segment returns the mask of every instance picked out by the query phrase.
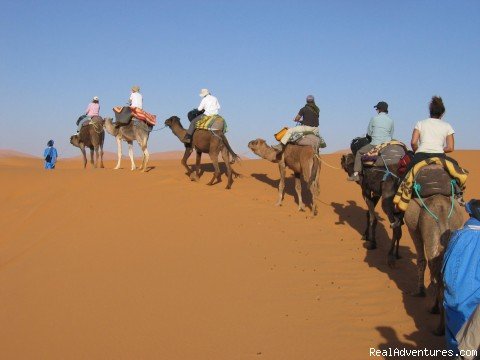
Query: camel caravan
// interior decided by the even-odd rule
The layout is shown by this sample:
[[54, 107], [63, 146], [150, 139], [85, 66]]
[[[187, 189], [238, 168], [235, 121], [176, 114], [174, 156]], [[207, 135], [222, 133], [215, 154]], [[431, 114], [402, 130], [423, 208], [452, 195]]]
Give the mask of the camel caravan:
[[[382, 100], [374, 107], [377, 113], [369, 122], [366, 136], [353, 139], [350, 145], [351, 153], [341, 156], [341, 167], [348, 175], [347, 180], [358, 184], [366, 205], [366, 226], [362, 237], [366, 250], [377, 249], [376, 232], [378, 219], [375, 209], [379, 201], [393, 232], [386, 261], [392, 269], [400, 256], [399, 245], [402, 234], [402, 227], [405, 223], [416, 248], [418, 273], [416, 290], [411, 296], [426, 297], [424, 274], [428, 264], [434, 294], [431, 312], [442, 314], [436, 334], [441, 335], [445, 332], [444, 301], [444, 284], [442, 280], [442, 267], [444, 263], [444, 255], [453, 232], [462, 226], [463, 218], [462, 214], [463, 198], [468, 172], [446, 154], [454, 151], [454, 132], [452, 126], [442, 119], [446, 109], [441, 98], [434, 96], [429, 104], [430, 118], [418, 122], [413, 131], [411, 141], [412, 152], [404, 143], [393, 138], [394, 123], [388, 114], [388, 104]], [[319, 133], [319, 108], [310, 94], [294, 119], [295, 126], [284, 128], [273, 136], [279, 143], [275, 145], [268, 145], [265, 139], [258, 138], [248, 143], [248, 148], [260, 158], [278, 164], [280, 177], [276, 205], [281, 206], [284, 199], [286, 171], [287, 167], [293, 171], [299, 212], [309, 207], [313, 216], [317, 215], [319, 205], [321, 160], [319, 151], [327, 145]], [[234, 177], [240, 176], [231, 166], [240, 160], [226, 138], [227, 124], [224, 118], [218, 114], [220, 107], [218, 100], [206, 88], [200, 91], [201, 102], [199, 106], [188, 113], [189, 126], [184, 128], [178, 116], [171, 116], [163, 122], [186, 147], [181, 163], [191, 181], [198, 181], [201, 174], [201, 154], [208, 153], [215, 171], [208, 185], [220, 183], [222, 174], [219, 163], [220, 154], [225, 165], [227, 178], [226, 189], [231, 189]], [[77, 121], [78, 132], [70, 138], [70, 143], [81, 149], [85, 168], [87, 163], [85, 148], [90, 148], [92, 166], [103, 168], [103, 147], [105, 131], [116, 138], [118, 159], [115, 169], [120, 169], [122, 153], [122, 141], [127, 142], [132, 171], [137, 169], [133, 158], [133, 141], [137, 142], [144, 153], [140, 170], [147, 171], [149, 156], [147, 146], [150, 133], [156, 124], [156, 116], [143, 111], [142, 97], [138, 87], [134, 85], [128, 106], [114, 108], [116, 122], [111, 118], [102, 119], [99, 115], [99, 101], [96, 96], [86, 110], [86, 114]], [[302, 181], [307, 184], [312, 201], [306, 205], [302, 198]], [[187, 160], [195, 150], [196, 156], [195, 166], [188, 167]]]

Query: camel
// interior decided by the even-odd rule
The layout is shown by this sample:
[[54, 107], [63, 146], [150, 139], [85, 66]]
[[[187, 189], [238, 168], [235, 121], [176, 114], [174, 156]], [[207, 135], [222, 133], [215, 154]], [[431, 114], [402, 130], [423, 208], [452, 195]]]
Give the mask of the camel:
[[288, 144], [283, 152], [279, 153], [270, 146], [269, 147], [264, 139], [257, 139], [249, 142], [248, 146], [255, 154], [264, 159], [279, 164], [280, 180], [278, 188], [278, 199], [275, 205], [281, 207], [284, 195], [286, 166], [294, 172], [295, 180], [295, 188], [298, 199], [298, 211], [305, 211], [305, 205], [302, 200], [302, 194], [301, 177], [307, 183], [312, 197], [311, 211], [313, 216], [317, 215], [320, 189], [319, 181], [320, 175], [321, 165], [319, 157], [311, 146], [304, 146]]
[[424, 275], [427, 263], [429, 267], [431, 283], [433, 288], [434, 299], [434, 303], [430, 311], [432, 313], [438, 313], [441, 315], [439, 324], [437, 328], [434, 332], [437, 335], [443, 335], [445, 330], [444, 319], [443, 294], [444, 289], [441, 271], [442, 267], [444, 252], [449, 240], [451, 232], [461, 227], [463, 223], [463, 217], [461, 208], [457, 201], [453, 201], [453, 208], [450, 218], [449, 215], [452, 205], [452, 199], [443, 195], [434, 195], [424, 199], [424, 201], [429, 210], [438, 217], [438, 221], [415, 199], [411, 200], [405, 213], [404, 219], [416, 249], [417, 255], [417, 265], [418, 275], [417, 292], [412, 295], [416, 297], [426, 297], [424, 281]]
[[[224, 121], [218, 121], [215, 125], [215, 130], [201, 130], [199, 129], [195, 131], [192, 139], [191, 146], [186, 146], [184, 155], [180, 163], [187, 169], [187, 174], [191, 180], [195, 181], [199, 180], [200, 172], [201, 153], [208, 153], [213, 164], [214, 168], [214, 173], [212, 178], [207, 185], [212, 185], [221, 182], [221, 173], [218, 162], [220, 152], [226, 166], [228, 180], [226, 189], [230, 189], [233, 182], [233, 175], [238, 176], [239, 174], [232, 170], [231, 164], [235, 161], [239, 159], [230, 146], [223, 132]], [[172, 116], [165, 121], [165, 125], [171, 129], [174, 135], [178, 137], [181, 142], [187, 132], [181, 124], [180, 119], [176, 116]], [[194, 148], [196, 152], [196, 161], [195, 168], [191, 168], [187, 165], [187, 161]]]
[[[399, 186], [399, 180], [397, 174], [397, 165], [389, 166], [389, 171], [395, 175], [387, 176], [385, 180], [385, 169], [377, 167], [365, 167], [361, 179], [360, 184], [362, 191], [362, 195], [368, 208], [367, 213], [367, 227], [361, 239], [366, 240], [365, 246], [368, 250], [372, 250], [376, 249], [376, 228], [378, 220], [375, 212], [375, 208], [380, 199], [382, 199], [381, 205], [383, 210], [387, 216], [393, 231], [390, 249], [388, 253], [387, 262], [390, 267], [394, 267], [396, 259], [400, 259], [399, 252], [399, 242], [402, 235], [402, 231], [401, 226], [393, 226], [397, 221], [395, 215], [395, 208], [393, 203], [393, 199]], [[354, 156], [350, 153], [342, 156], [341, 161], [341, 166], [349, 175], [353, 175]]]
[[[84, 168], [86, 168], [87, 162], [85, 147], [89, 147], [90, 151], [91, 164], [96, 168], [99, 166], [104, 169], [103, 158], [103, 148], [105, 133], [103, 128], [104, 120], [98, 116], [92, 117], [92, 123], [88, 125], [83, 126], [78, 134], [70, 137], [70, 143], [74, 146], [80, 148], [83, 156]], [[93, 154], [95, 150], [95, 161]], [[98, 163], [100, 157], [100, 165]]]
[[145, 123], [138, 121], [130, 121], [128, 124], [117, 127], [112, 123], [112, 118], [106, 118], [104, 126], [108, 133], [116, 138], [118, 159], [117, 164], [114, 169], [119, 169], [121, 164], [122, 150], [121, 142], [123, 141], [127, 142], [129, 155], [131, 162], [131, 171], [136, 170], [136, 167], [133, 156], [133, 141], [137, 141], [143, 153], [142, 164], [139, 170], [145, 172], [147, 169], [147, 165], [149, 158], [149, 153], [147, 147], [150, 131], [148, 127]]

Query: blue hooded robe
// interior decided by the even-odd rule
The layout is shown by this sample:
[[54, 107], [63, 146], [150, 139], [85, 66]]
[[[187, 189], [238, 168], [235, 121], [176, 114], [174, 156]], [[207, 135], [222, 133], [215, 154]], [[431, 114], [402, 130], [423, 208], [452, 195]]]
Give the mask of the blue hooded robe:
[[463, 228], [453, 233], [444, 256], [443, 267], [443, 278], [445, 289], [444, 293], [445, 321], [446, 326], [445, 333], [448, 348], [458, 353], [457, 342], [455, 337], [459, 330], [470, 317], [478, 304], [480, 304], [480, 221], [472, 217], [465, 223]]
[[58, 154], [57, 155], [57, 150], [52, 146], [48, 146], [44, 151], [44, 160], [50, 153], [50, 161], [46, 161], [45, 159], [45, 169], [54, 169]]

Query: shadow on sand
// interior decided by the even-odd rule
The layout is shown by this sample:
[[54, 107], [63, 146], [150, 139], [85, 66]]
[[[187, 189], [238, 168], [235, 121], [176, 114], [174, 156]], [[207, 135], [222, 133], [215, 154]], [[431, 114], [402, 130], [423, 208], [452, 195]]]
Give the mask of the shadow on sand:
[[[376, 328], [385, 340], [385, 343], [379, 344], [378, 349], [398, 348], [413, 349], [445, 349], [445, 338], [435, 336], [432, 332], [435, 328], [439, 320], [438, 315], [432, 315], [427, 311], [433, 300], [431, 294], [431, 287], [427, 290], [428, 298], [419, 298], [409, 295], [416, 289], [417, 277], [416, 255], [406, 246], [400, 246], [399, 252], [402, 258], [397, 261], [397, 265], [394, 269], [387, 265], [387, 255], [390, 245], [391, 234], [386, 229], [383, 223], [379, 221], [377, 228], [377, 239], [379, 248], [375, 250], [366, 250], [364, 261], [371, 267], [375, 268], [379, 271], [386, 274], [395, 284], [402, 294], [402, 299], [406, 313], [413, 319], [417, 330], [409, 334], [402, 334], [410, 343], [402, 342], [393, 328], [389, 326], [377, 326]], [[362, 235], [366, 227], [366, 210], [357, 205], [355, 201], [348, 201], [347, 204], [330, 203], [339, 217], [337, 224], [346, 224], [350, 226]], [[408, 231], [403, 225], [403, 232]]]

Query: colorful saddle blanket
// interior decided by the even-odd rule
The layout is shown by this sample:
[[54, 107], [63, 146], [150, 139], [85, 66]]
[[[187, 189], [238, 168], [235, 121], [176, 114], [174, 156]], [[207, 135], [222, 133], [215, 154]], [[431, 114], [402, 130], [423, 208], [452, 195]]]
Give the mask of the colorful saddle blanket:
[[156, 115], [151, 114], [147, 112], [142, 109], [135, 107], [128, 107], [118, 106], [113, 108], [114, 114], [115, 112], [116, 121], [120, 123], [129, 123], [132, 117], [144, 122], [151, 126], [156, 125]]
[[[409, 171], [400, 185], [393, 201], [401, 211], [405, 211], [411, 199], [414, 195], [413, 187], [415, 183], [420, 182], [425, 186], [425, 190], [419, 189], [425, 192], [419, 196], [430, 196], [436, 194], [447, 194], [451, 193], [451, 186], [459, 187], [462, 192], [465, 188], [468, 175], [468, 171], [462, 168], [453, 162], [442, 158], [435, 157], [424, 160], [418, 163]], [[430, 165], [440, 165], [448, 174], [450, 178], [445, 178], [442, 174], [438, 172], [438, 168]], [[430, 186], [434, 183], [442, 183], [438, 186]], [[435, 179], [432, 179], [433, 170], [435, 173]], [[455, 184], [449, 182], [455, 179]], [[423, 169], [428, 166], [429, 169]], [[431, 172], [424, 173], [428, 170]], [[431, 190], [427, 193], [427, 189]], [[432, 184], [429, 184], [429, 179]], [[447, 190], [449, 187], [450, 191]], [[431, 191], [436, 189], [436, 191]]]
[[227, 124], [224, 118], [219, 115], [213, 115], [209, 116], [205, 115], [196, 123], [196, 129], [209, 130], [222, 130], [224, 134], [225, 133], [227, 132], [227, 128], [228, 128]]
[[396, 165], [405, 154], [408, 150], [405, 144], [401, 142], [396, 140], [391, 141], [386, 143], [380, 144], [376, 146], [366, 154], [362, 156], [362, 161], [363, 165], [368, 166], [375, 166]]

